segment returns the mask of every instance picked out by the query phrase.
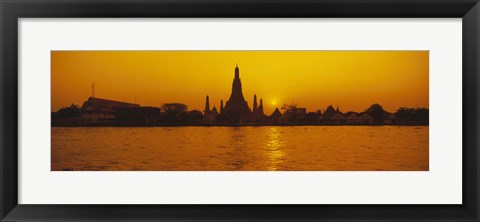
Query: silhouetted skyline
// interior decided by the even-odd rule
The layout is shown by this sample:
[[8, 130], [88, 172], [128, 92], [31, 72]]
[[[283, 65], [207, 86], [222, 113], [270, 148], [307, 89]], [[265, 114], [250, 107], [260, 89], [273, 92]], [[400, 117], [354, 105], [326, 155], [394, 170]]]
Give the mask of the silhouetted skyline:
[[337, 104], [336, 108], [331, 105], [324, 109], [320, 108], [314, 111], [308, 111], [306, 107], [301, 107], [296, 104], [282, 104], [281, 113], [277, 106], [272, 114], [268, 115], [264, 113], [263, 100], [260, 98], [260, 104], [257, 103], [257, 95], [254, 95], [252, 109], [250, 109], [248, 103], [243, 95], [240, 70], [237, 64], [234, 70], [234, 76], [230, 96], [224, 107], [221, 99], [219, 109], [210, 106], [210, 96], [205, 96], [205, 108], [203, 112], [198, 110], [188, 110], [188, 104], [178, 103], [165, 103], [160, 107], [144, 106], [134, 103], [130, 103], [95, 97], [94, 84], [92, 84], [92, 95], [80, 106], [73, 104], [69, 107], [65, 107], [56, 112], [52, 112], [52, 126], [93, 126], [110, 125], [114, 126], [137, 125], [228, 125], [325, 125], [429, 125], [429, 112], [427, 108], [415, 109], [403, 107], [392, 113], [384, 110], [380, 104], [373, 104], [367, 109], [362, 112], [342, 112]]
[[[91, 95], [92, 83], [95, 83], [95, 97], [103, 98], [157, 107], [164, 103], [180, 102], [188, 105], [190, 109], [204, 110], [205, 95], [209, 95], [212, 107], [220, 108], [222, 99], [225, 107], [231, 93], [231, 71], [236, 62], [242, 68], [243, 96], [252, 109], [254, 95], [261, 97], [265, 114], [269, 114], [284, 104], [295, 103], [310, 110], [338, 105], [343, 109], [359, 112], [364, 110], [368, 105], [376, 103], [382, 104], [385, 109], [393, 112], [401, 107], [421, 107], [428, 108], [428, 51], [52, 51], [52, 112], [71, 103], [78, 104], [84, 103], [86, 95]], [[204, 99], [199, 99], [200, 94]]]

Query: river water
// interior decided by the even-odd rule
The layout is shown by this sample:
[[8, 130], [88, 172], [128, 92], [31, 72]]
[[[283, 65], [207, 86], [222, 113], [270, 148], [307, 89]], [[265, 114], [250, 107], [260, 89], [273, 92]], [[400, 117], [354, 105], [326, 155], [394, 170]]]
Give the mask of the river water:
[[429, 126], [258, 126], [256, 127], [99, 127], [73, 128], [52, 127], [51, 167], [53, 171], [65, 170], [86, 171], [378, 171], [424, 171], [429, 169]]

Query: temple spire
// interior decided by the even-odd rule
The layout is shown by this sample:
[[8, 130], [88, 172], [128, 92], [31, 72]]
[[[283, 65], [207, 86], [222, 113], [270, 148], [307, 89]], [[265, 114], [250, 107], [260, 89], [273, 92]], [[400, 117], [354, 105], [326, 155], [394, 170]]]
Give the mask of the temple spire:
[[263, 99], [260, 99], [260, 104], [258, 108], [258, 112], [260, 115], [261, 116], [265, 115], [264, 114], [263, 107]]
[[244, 121], [250, 116], [251, 112], [247, 102], [244, 98], [242, 90], [242, 85], [241, 80], [239, 76], [239, 70], [238, 65], [235, 68], [235, 77], [232, 84], [232, 91], [230, 96], [226, 103], [224, 108], [224, 112], [228, 113], [230, 117], [229, 121]]
[[206, 99], [204, 114], [206, 114], [210, 113], [210, 106], [209, 101], [209, 97], [207, 94]]
[[238, 63], [235, 68], [235, 79], [240, 79], [239, 76], [239, 72]]
[[253, 108], [253, 112], [256, 112], [257, 108], [258, 108], [257, 103], [257, 97], [255, 93], [254, 95]]

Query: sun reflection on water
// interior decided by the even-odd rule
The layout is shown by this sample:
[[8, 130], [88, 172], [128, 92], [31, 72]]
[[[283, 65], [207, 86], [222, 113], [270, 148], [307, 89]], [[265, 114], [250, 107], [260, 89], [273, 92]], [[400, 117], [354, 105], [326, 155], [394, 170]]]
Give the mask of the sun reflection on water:
[[294, 127], [265, 126], [259, 127], [105, 127], [69, 128], [53, 127], [52, 132], [51, 171], [71, 170], [78, 171], [129, 171], [133, 170], [148, 171], [353, 171], [376, 171], [380, 170], [391, 171], [429, 171], [429, 126], [422, 127], [400, 126], [356, 126], [352, 127], [326, 126], [302, 126]]
[[282, 135], [279, 131], [278, 127], [273, 127], [268, 130], [267, 136], [268, 138], [266, 145], [266, 154], [268, 161], [268, 170], [272, 171], [276, 171], [278, 167], [276, 167], [284, 161], [285, 153], [279, 149], [285, 145], [285, 141], [282, 139]]

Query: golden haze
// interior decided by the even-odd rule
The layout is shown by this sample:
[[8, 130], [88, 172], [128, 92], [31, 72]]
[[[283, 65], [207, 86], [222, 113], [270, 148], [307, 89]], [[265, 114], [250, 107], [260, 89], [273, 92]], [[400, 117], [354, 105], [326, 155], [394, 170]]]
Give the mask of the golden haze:
[[52, 111], [71, 104], [81, 105], [91, 94], [91, 85], [95, 82], [95, 97], [130, 102], [136, 102], [144, 106], [159, 106], [163, 103], [178, 102], [187, 104], [190, 109], [204, 110], [205, 95], [210, 95], [211, 106], [219, 107], [221, 99], [228, 100], [231, 90], [235, 64], [238, 63], [245, 98], [251, 108], [255, 92], [258, 98], [263, 98], [265, 113], [269, 116], [276, 106], [280, 108], [284, 103], [295, 103], [309, 111], [315, 111], [330, 105], [338, 105], [342, 111], [363, 111], [374, 103], [379, 103], [388, 111], [393, 112], [400, 107], [429, 107], [429, 51], [423, 51], [51, 51]]

